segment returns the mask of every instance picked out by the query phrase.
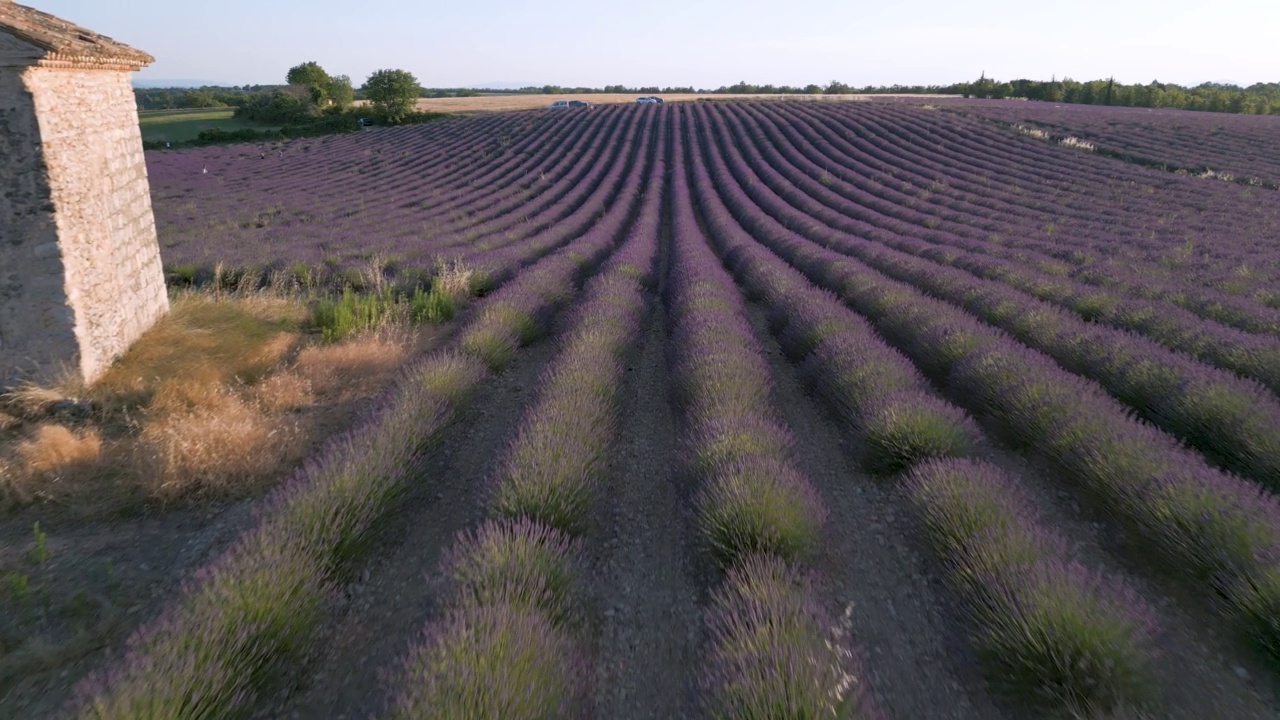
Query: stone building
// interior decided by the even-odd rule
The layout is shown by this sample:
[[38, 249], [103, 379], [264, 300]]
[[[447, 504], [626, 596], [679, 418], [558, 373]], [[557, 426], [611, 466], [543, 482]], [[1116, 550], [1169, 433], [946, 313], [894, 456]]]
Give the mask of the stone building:
[[91, 383], [168, 309], [131, 77], [131, 73], [154, 61], [150, 55], [58, 18], [8, 0], [0, 0], [0, 389], [22, 377], [48, 381], [67, 369]]

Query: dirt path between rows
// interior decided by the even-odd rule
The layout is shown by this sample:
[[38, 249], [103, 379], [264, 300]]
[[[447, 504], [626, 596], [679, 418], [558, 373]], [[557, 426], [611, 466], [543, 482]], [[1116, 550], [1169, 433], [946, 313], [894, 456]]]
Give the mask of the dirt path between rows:
[[955, 605], [939, 581], [931, 560], [912, 542], [913, 524], [900, 495], [886, 482], [865, 475], [859, 467], [863, 446], [841, 428], [822, 404], [808, 394], [768, 329], [762, 307], [748, 303], [748, 315], [772, 369], [775, 383], [774, 404], [797, 440], [793, 456], [799, 469], [814, 483], [829, 511], [825, 549], [816, 566], [830, 582], [831, 607], [839, 609], [852, 604], [852, 635], [862, 650], [870, 686], [880, 710], [889, 718], [995, 720], [1011, 716], [988, 695], [983, 680], [953, 621], [942, 609]]
[[[858, 472], [859, 443], [842, 432], [842, 423], [798, 382], [795, 371], [767, 331], [762, 308], [752, 306], [751, 319], [775, 369], [778, 405], [799, 441], [796, 457], [822, 492], [831, 512], [829, 572], [842, 598], [854, 599], [854, 636], [863, 644], [875, 697], [890, 717], [1022, 717], [1033, 710], [987, 693], [981, 672], [965, 638], [967, 624], [958, 602], [941, 580], [942, 569], [923, 540], [905, 498], [896, 488]], [[1146, 717], [1192, 720], [1208, 718], [1256, 719], [1280, 717], [1275, 679], [1253, 654], [1222, 634], [1218, 621], [1167, 578], [1153, 577], [1149, 568], [1141, 568], [1143, 553], [1129, 545], [1104, 517], [1082, 510], [1082, 502], [1064, 489], [1070, 484], [1048, 465], [996, 447], [985, 447], [982, 456], [1020, 479], [1043, 524], [1065, 538], [1075, 560], [1128, 582], [1156, 612], [1160, 629], [1155, 675], [1162, 691], [1158, 705]], [[872, 604], [860, 603], [847, 589], [871, 595]], [[842, 452], [849, 465], [840, 469], [833, 454]]]
[[676, 467], [676, 422], [670, 402], [669, 380], [664, 355], [666, 341], [665, 316], [661, 307], [652, 308], [642, 340], [628, 365], [627, 384], [620, 402], [624, 412], [608, 487], [609, 508], [587, 544], [600, 555], [596, 562], [596, 599], [602, 618], [596, 680], [597, 717], [633, 720], [661, 720], [694, 717], [696, 704], [697, 674], [703, 636], [699, 590], [707, 585], [693, 557], [697, 543], [692, 523], [690, 489], [680, 486], [680, 474]]
[[340, 614], [319, 638], [317, 656], [303, 669], [293, 686], [262, 703], [254, 718], [362, 719], [381, 714], [394, 697], [400, 665], [426, 624], [440, 615], [442, 589], [437, 570], [442, 552], [451, 545], [455, 534], [487, 517], [481, 502], [496, 462], [510, 440], [528, 402], [537, 395], [537, 379], [555, 350], [555, 343], [545, 339], [521, 351], [512, 367], [480, 388], [460, 418], [414, 473], [415, 484], [392, 517], [388, 517], [373, 547], [369, 563], [336, 599]]

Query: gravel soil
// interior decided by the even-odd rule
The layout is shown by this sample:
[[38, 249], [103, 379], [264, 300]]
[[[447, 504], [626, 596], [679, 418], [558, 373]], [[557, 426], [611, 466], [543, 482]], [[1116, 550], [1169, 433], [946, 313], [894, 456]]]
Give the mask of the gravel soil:
[[602, 618], [596, 680], [597, 717], [640, 720], [693, 717], [696, 704], [696, 682], [704, 630], [699, 606], [707, 581], [694, 555], [698, 544], [688, 500], [692, 489], [682, 485], [676, 466], [676, 423], [670, 403], [669, 383], [664, 357], [665, 315], [659, 307], [650, 312], [648, 327], [629, 365], [622, 401], [621, 441], [612, 464], [608, 490], [609, 506], [588, 545], [599, 553], [596, 563], [596, 599]]
[[437, 573], [440, 558], [459, 531], [473, 526], [487, 516], [482, 501], [496, 462], [509, 441], [529, 401], [536, 397], [537, 379], [556, 348], [554, 342], [542, 341], [522, 350], [511, 367], [482, 386], [472, 398], [467, 409], [417, 469], [415, 485], [373, 543], [370, 560], [334, 599], [338, 615], [319, 639], [313, 660], [300, 669], [292, 684], [261, 704], [257, 718], [329, 718], [339, 720], [379, 716], [393, 698], [400, 665], [428, 622], [440, 616], [443, 589]]
[[0, 539], [5, 567], [26, 567], [17, 571], [31, 577], [32, 595], [25, 603], [7, 598], [0, 610], [7, 615], [1, 622], [41, 635], [37, 652], [10, 652], [0, 662], [0, 719], [45, 718], [65, 703], [75, 685], [107, 656], [120, 652], [129, 634], [160, 611], [194, 570], [232, 540], [252, 519], [252, 501], [246, 501], [144, 515], [130, 519], [87, 522], [44, 517], [40, 528], [47, 533], [48, 560], [35, 566], [24, 558], [35, 546], [29, 513], [5, 522]]
[[824, 548], [816, 566], [829, 581], [829, 607], [839, 610], [852, 605], [852, 635], [862, 651], [868, 683], [879, 708], [887, 717], [988, 720], [1018, 717], [998, 705], [988, 692], [954, 619], [943, 609], [955, 606], [955, 600], [941, 584], [932, 560], [913, 542], [914, 524], [903, 499], [892, 485], [864, 474], [860, 468], [863, 446], [836, 422], [819, 400], [810, 396], [767, 328], [761, 307], [749, 304], [749, 317], [774, 372], [774, 404], [797, 440], [793, 455], [800, 470], [814, 483], [829, 511]]

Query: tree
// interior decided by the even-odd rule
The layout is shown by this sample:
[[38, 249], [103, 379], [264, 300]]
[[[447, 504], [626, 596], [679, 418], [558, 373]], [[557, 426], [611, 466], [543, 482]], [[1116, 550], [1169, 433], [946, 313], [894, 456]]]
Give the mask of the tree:
[[396, 69], [382, 69], [373, 73], [366, 81], [363, 87], [364, 96], [370, 101], [377, 112], [386, 120], [393, 123], [401, 121], [412, 109], [422, 89], [415, 77], [407, 71]]
[[308, 86], [327, 86], [331, 79], [328, 73], [315, 61], [309, 61], [293, 67], [287, 72], [287, 82], [290, 84]]
[[328, 88], [328, 96], [338, 108], [344, 109], [350, 106], [354, 100], [354, 91], [352, 83], [349, 77], [345, 75], [336, 75], [331, 78]]
[[287, 82], [292, 85], [298, 85], [308, 88], [314, 101], [319, 104], [328, 98], [332, 79], [322, 67], [314, 61], [309, 61], [293, 67], [287, 72]]
[[311, 98], [307, 89], [301, 86], [288, 86], [270, 93], [264, 93], [256, 95], [235, 110], [234, 117], [265, 124], [281, 125], [305, 123], [320, 115], [320, 111]]

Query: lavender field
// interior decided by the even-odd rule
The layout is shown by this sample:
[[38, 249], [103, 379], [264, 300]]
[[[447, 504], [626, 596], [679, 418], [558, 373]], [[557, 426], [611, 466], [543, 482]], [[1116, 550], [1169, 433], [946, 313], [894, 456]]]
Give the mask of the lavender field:
[[376, 260], [390, 277], [429, 285], [443, 266], [471, 271], [474, 295], [451, 327], [447, 348], [418, 362], [360, 427], [338, 437], [258, 503], [253, 522], [80, 681], [66, 710], [81, 718], [364, 717], [397, 718], [1268, 718], [1280, 709], [1280, 267], [1280, 118], [935, 99], [917, 102], [698, 102], [496, 114], [276, 144], [151, 152], [148, 164], [163, 259], [170, 278], [325, 274], [339, 282]]

